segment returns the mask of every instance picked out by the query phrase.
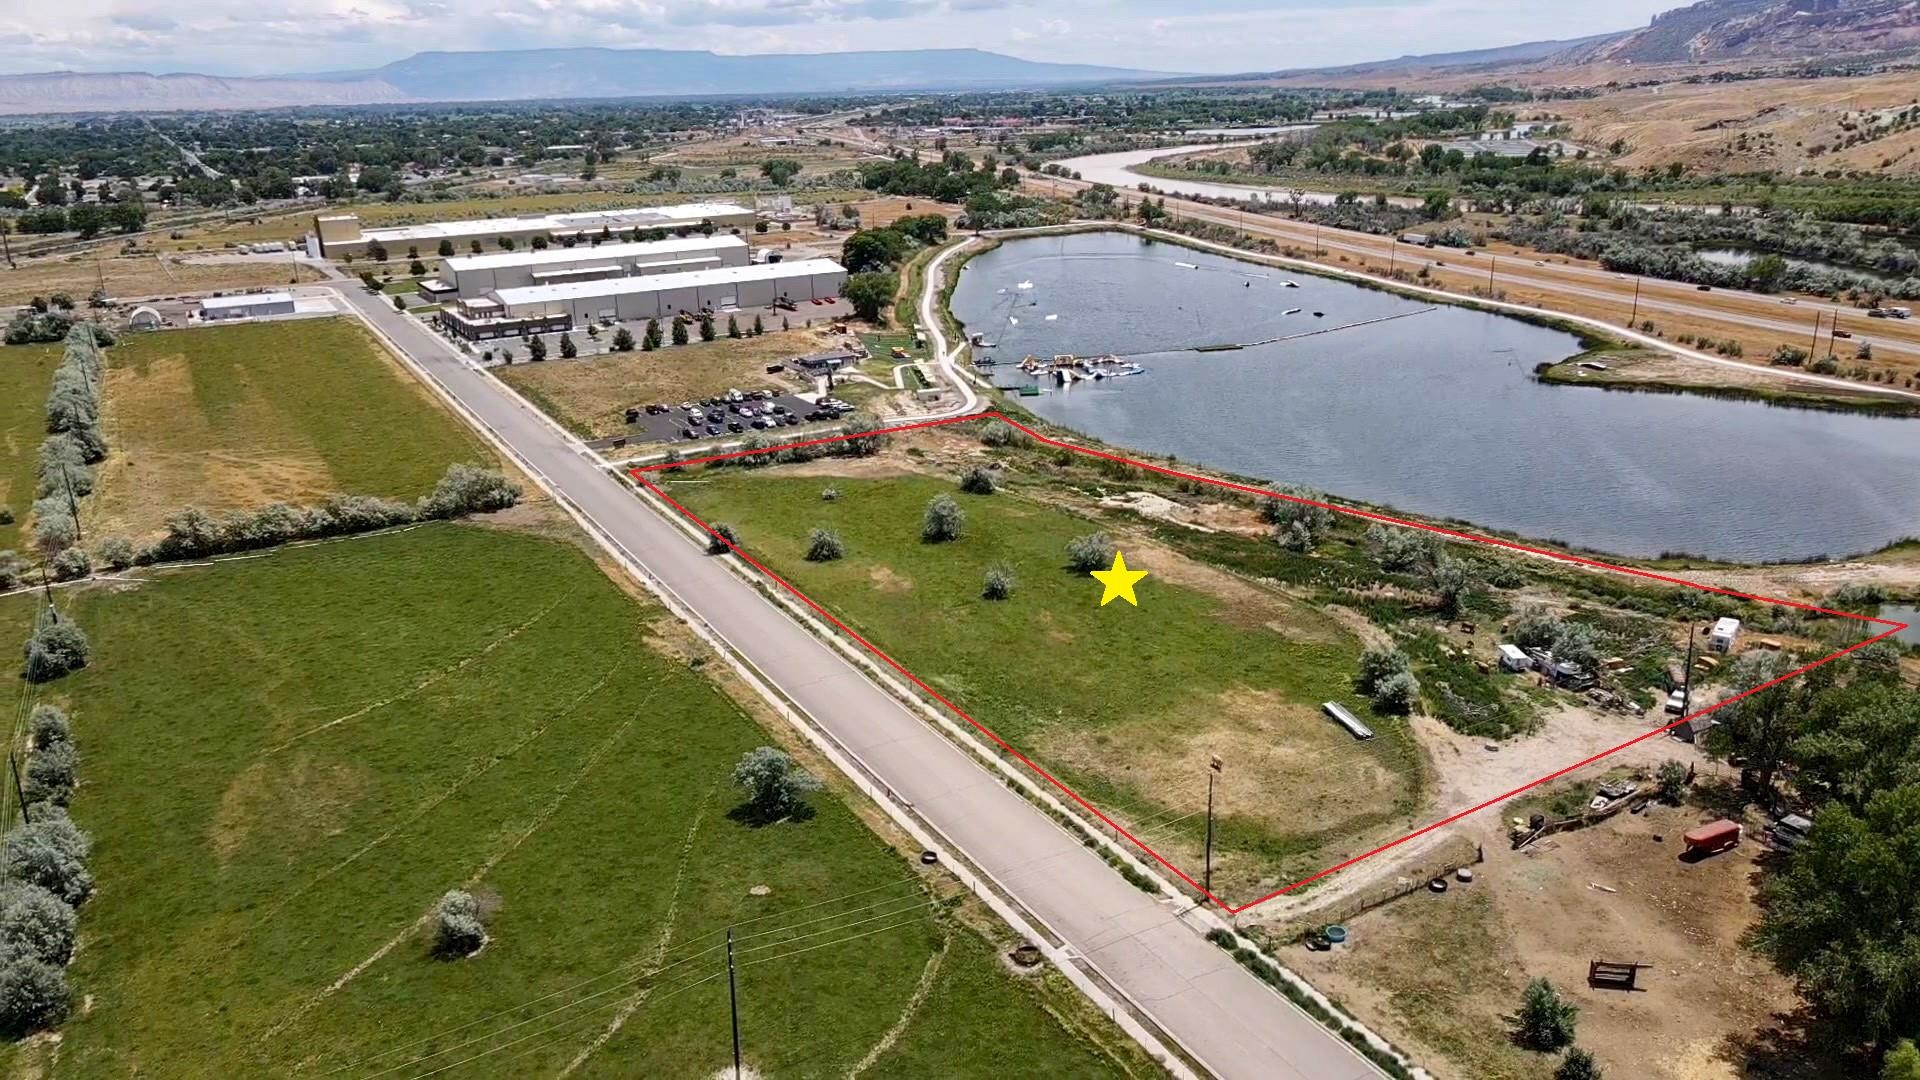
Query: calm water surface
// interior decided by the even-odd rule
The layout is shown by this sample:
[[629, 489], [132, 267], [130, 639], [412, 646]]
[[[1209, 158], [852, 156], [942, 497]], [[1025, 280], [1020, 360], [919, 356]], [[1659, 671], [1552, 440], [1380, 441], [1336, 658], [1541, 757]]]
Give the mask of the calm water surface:
[[[1024, 382], [1011, 367], [1024, 355], [1120, 353], [1146, 366], [1148, 374], [1074, 386], [1021, 401], [1038, 415], [1110, 442], [1356, 499], [1628, 555], [1681, 551], [1755, 562], [1857, 553], [1920, 532], [1920, 421], [1812, 411], [1695, 396], [1608, 392], [1542, 385], [1531, 378], [1533, 367], [1579, 351], [1572, 336], [1505, 317], [1423, 303], [1337, 281], [1265, 268], [1111, 232], [1012, 241], [968, 264], [952, 302], [968, 329], [996, 342], [1001, 382]], [[1231, 352], [1194, 353], [1193, 345], [1252, 341], [1405, 313], [1404, 318]]]

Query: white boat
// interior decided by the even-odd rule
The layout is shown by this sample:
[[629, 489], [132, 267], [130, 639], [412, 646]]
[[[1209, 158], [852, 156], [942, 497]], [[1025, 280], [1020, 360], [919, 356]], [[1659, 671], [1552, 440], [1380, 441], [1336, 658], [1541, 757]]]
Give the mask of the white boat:
[[1018, 326], [1018, 321], [1017, 317], [1009, 316], [1009, 324]]
[[1302, 309], [1300, 308], [1287, 309], [1283, 314], [1288, 316], [1299, 313]]
[[1023, 290], [1030, 290], [1034, 288], [1034, 284], [1030, 279], [1017, 284], [1016, 288]]
[[1177, 261], [1173, 264], [1177, 267], [1189, 269], [1198, 269], [1197, 264]]
[[1058, 316], [1057, 314], [1049, 314], [1045, 316], [1045, 321], [1053, 321], [1057, 320]]
[[1299, 288], [1300, 286], [1296, 281], [1289, 280], [1282, 281], [1283, 287], [1290, 288]]

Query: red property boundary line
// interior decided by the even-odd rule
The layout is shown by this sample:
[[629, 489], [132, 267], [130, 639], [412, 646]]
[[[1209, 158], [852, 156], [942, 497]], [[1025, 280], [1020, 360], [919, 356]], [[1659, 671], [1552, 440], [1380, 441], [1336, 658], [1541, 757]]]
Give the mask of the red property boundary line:
[[[1743, 593], [1654, 572], [1403, 519], [1178, 470], [1050, 438], [994, 411], [882, 428], [873, 432], [831, 436], [768, 447], [634, 467], [628, 475], [713, 537], [721, 540], [731, 551], [1072, 800], [1225, 912], [1234, 915], [1293, 891], [1656, 736], [1731, 703], [1787, 681], [1848, 654], [1908, 629], [1908, 624], [1791, 601]], [[833, 444], [870, 434], [893, 434], [985, 419], [999, 419], [1041, 444], [1229, 490], [1321, 508], [1347, 516], [1419, 530], [1563, 562], [1618, 573], [1730, 597], [1891, 627], [1884, 631], [1785, 674], [1557, 770], [1510, 791], [1453, 814], [1364, 853], [1345, 860], [1259, 898], [1237, 906], [1227, 903], [924, 681], [899, 662], [850, 628], [831, 612], [725, 537], [647, 478], [645, 474], [682, 466], [715, 463], [796, 448]]]

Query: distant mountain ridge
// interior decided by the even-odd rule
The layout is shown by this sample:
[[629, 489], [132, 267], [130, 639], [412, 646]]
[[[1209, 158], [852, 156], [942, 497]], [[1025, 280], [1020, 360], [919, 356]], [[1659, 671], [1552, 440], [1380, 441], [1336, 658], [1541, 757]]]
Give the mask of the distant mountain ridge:
[[480, 52], [425, 52], [370, 70], [239, 78], [189, 74], [51, 72], [0, 77], [0, 113], [276, 108], [287, 106], [634, 97], [999, 89], [1159, 79], [1167, 73], [1113, 67], [1039, 62], [973, 49], [915, 50], [816, 54], [721, 55], [709, 52], [653, 49], [568, 48]]
[[1552, 59], [1559, 64], [1617, 61], [1652, 63], [1814, 58], [1920, 50], [1920, 3], [1915, 0], [1701, 0], [1695, 4], [1658, 14], [1646, 28], [1575, 47]]

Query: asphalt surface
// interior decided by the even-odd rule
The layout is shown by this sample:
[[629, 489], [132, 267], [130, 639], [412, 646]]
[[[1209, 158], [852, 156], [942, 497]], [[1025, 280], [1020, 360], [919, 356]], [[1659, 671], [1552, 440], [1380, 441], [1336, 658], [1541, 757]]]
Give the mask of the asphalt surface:
[[1166, 902], [1127, 883], [1094, 852], [994, 776], [832, 648], [802, 627], [602, 468], [577, 443], [418, 322], [352, 285], [336, 291], [520, 458], [521, 465], [571, 502], [626, 556], [663, 582], [782, 693], [858, 756], [952, 844], [1143, 1009], [1209, 1071], [1221, 1077], [1269, 1080], [1372, 1080], [1381, 1074], [1346, 1044], [1240, 967]]

